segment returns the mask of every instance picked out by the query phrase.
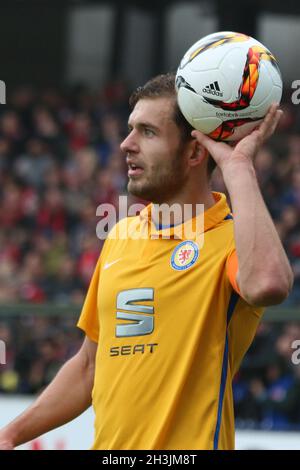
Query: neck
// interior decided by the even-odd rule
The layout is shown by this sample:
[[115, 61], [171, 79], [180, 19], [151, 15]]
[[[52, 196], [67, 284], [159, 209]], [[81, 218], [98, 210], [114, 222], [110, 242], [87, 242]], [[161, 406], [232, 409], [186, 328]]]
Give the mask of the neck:
[[181, 224], [207, 210], [216, 203], [211, 190], [208, 186], [200, 189], [197, 185], [194, 190], [190, 186], [188, 190], [183, 189], [180, 194], [178, 194], [158, 204], [154, 204], [152, 215], [152, 219], [156, 224], [169, 225], [176, 225]]

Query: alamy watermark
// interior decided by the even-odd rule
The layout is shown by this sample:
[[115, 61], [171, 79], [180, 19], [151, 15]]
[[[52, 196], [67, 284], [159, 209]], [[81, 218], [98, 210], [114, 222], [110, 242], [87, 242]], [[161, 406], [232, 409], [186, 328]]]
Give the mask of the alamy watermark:
[[[128, 205], [128, 196], [119, 196], [119, 202], [118, 207], [112, 204], [107, 203], [99, 205], [96, 211], [96, 215], [102, 218], [97, 224], [96, 231], [97, 237], [102, 240], [108, 239], [156, 239], [160, 238], [169, 239], [173, 238], [182, 239], [192, 239], [196, 240], [200, 249], [203, 245], [204, 239], [204, 204], [183, 204], [175, 203], [171, 205], [165, 204], [152, 204], [148, 206], [139, 203]], [[121, 221], [118, 225], [117, 221]]]
[[0, 340], [0, 365], [5, 365], [6, 363], [6, 345], [4, 341], [2, 340]]
[[300, 104], [300, 80], [294, 80], [292, 83], [291, 87], [295, 90], [292, 94], [291, 99], [293, 104], [298, 105]]
[[0, 104], [6, 104], [6, 86], [4, 82], [5, 81], [0, 80]]
[[299, 365], [300, 363], [300, 340], [294, 340], [292, 343], [291, 348], [296, 350], [292, 353], [292, 357], [291, 359], [293, 364], [295, 365]]

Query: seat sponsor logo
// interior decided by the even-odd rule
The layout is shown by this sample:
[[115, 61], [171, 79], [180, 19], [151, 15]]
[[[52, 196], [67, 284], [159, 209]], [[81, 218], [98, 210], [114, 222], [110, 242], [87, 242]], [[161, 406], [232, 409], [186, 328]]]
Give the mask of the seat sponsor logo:
[[127, 320], [131, 323], [125, 324], [116, 324], [116, 337], [124, 337], [141, 336], [151, 334], [154, 329], [154, 307], [151, 305], [138, 304], [137, 302], [154, 301], [154, 288], [138, 288], [122, 291], [117, 296], [117, 309], [116, 318], [122, 320]]

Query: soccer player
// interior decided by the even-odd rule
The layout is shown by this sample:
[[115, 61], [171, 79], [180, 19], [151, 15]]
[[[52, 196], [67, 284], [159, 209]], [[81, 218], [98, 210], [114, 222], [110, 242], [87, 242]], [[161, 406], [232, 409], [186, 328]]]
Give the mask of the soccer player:
[[[253, 161], [258, 149], [274, 131], [282, 113], [274, 104], [259, 127], [233, 147], [213, 140], [197, 131], [193, 131], [183, 118], [177, 106], [173, 74], [156, 76], [132, 95], [128, 135], [121, 144], [129, 169], [128, 192], [153, 203], [132, 220], [139, 233], [147, 233], [147, 237], [110, 237], [106, 240], [89, 287], [78, 325], [86, 334], [82, 348], [62, 369], [33, 405], [0, 433], [1, 448], [12, 448], [75, 418], [92, 403], [95, 411], [95, 437], [92, 449], [234, 449], [234, 422], [232, 380], [253, 338], [265, 306], [279, 304], [289, 295], [293, 280], [292, 271], [258, 186]], [[169, 227], [162, 226], [154, 204], [191, 204], [192, 218], [174, 216]], [[223, 194], [214, 192], [210, 189], [210, 174], [215, 162], [220, 169], [231, 200], [232, 213]], [[202, 214], [196, 214], [196, 204], [204, 204], [204, 223], [200, 233], [191, 230]], [[123, 233], [127, 219], [123, 219], [116, 227]], [[184, 224], [188, 230], [180, 230]], [[205, 242], [200, 244], [202, 234]]]

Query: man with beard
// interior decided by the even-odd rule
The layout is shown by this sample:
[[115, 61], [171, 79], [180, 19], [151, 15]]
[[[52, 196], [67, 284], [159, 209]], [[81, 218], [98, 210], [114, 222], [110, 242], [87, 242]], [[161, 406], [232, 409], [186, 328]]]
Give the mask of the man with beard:
[[[286, 256], [257, 184], [253, 161], [258, 149], [274, 131], [282, 113], [274, 104], [260, 127], [233, 147], [214, 141], [197, 131], [193, 131], [183, 118], [177, 106], [173, 74], [155, 77], [132, 95], [128, 137], [120, 144], [128, 163], [128, 192], [151, 202], [138, 216], [120, 221], [105, 242], [91, 282], [78, 324], [87, 334], [80, 352], [65, 365], [32, 407], [3, 430], [0, 436], [2, 448], [12, 448], [76, 417], [92, 403], [96, 414], [94, 449], [234, 449], [234, 420], [232, 390], [232, 380], [245, 353], [252, 341], [264, 307], [282, 302], [291, 290], [293, 276]], [[210, 187], [210, 174], [216, 163], [222, 173], [232, 203], [232, 215], [224, 194], [213, 192]], [[176, 205], [183, 210], [171, 212], [168, 227], [157, 204]], [[184, 205], [191, 209], [189, 217], [185, 216]], [[202, 205], [204, 212], [197, 212], [197, 205]]]

